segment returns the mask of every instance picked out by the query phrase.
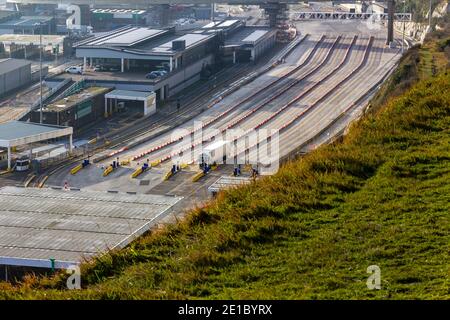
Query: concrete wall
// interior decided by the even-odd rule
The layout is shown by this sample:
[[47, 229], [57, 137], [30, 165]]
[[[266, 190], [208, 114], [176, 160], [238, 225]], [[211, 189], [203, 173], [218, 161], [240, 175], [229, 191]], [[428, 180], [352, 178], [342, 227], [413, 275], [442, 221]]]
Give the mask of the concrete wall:
[[7, 73], [0, 74], [0, 97], [14, 90], [31, 82], [31, 64], [21, 67]]
[[156, 96], [157, 95], [153, 94], [152, 95], [148, 97], [146, 101], [147, 105], [146, 110], [144, 110], [144, 115], [149, 116], [147, 115], [151, 115], [155, 113], [156, 113]]

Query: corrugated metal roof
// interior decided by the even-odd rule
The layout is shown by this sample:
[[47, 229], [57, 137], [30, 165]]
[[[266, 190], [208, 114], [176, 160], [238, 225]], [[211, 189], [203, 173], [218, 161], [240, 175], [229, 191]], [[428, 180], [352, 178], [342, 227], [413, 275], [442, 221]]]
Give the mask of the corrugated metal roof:
[[106, 40], [101, 44], [106, 45], [129, 46], [135, 44], [153, 37], [167, 32], [164, 30], [152, 29], [142, 28], [138, 28], [131, 31]]
[[210, 37], [210, 35], [198, 34], [194, 34], [190, 33], [192, 34], [186, 34], [171, 41], [165, 43], [159, 46], [154, 48], [153, 51], [158, 52], [171, 52], [172, 50], [172, 42], [175, 41], [185, 40], [186, 48], [188, 48], [195, 45], [200, 42]]
[[31, 65], [31, 62], [26, 60], [10, 58], [6, 58], [8, 59], [0, 59], [0, 75], [16, 70], [22, 67], [27, 65]]
[[111, 32], [97, 34], [93, 37], [79, 42], [77, 45], [82, 46], [119, 46], [127, 47], [135, 45], [160, 35], [167, 34], [168, 30], [153, 29], [149, 28], [139, 27], [132, 27], [128, 26], [126, 27], [120, 28]]
[[17, 264], [19, 260], [21, 265], [36, 266], [46, 262], [49, 267], [51, 258], [59, 262], [78, 262], [84, 257], [88, 258], [110, 249], [123, 247], [147, 230], [165, 212], [183, 198], [155, 195], [134, 195], [119, 193], [113, 193], [86, 191], [65, 191], [61, 190], [6, 187], [0, 190], [0, 201], [2, 205], [0, 209], [0, 264]]

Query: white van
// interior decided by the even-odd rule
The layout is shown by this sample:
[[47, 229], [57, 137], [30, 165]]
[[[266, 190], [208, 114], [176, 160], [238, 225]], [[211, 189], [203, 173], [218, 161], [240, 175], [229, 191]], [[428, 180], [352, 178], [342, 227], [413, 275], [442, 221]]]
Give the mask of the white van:
[[81, 66], [72, 66], [70, 67], [65, 70], [65, 72], [73, 74], [82, 74], [83, 72], [83, 70]]

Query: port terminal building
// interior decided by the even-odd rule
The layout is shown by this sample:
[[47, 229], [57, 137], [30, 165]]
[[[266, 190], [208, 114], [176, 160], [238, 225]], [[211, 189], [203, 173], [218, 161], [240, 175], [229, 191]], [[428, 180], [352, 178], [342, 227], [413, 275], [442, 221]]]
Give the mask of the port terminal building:
[[[263, 27], [246, 27], [244, 23], [236, 18], [217, 22], [212, 22], [200, 28], [182, 33], [176, 32], [175, 28], [160, 29], [132, 26], [122, 27], [110, 32], [97, 34], [74, 45], [76, 56], [83, 60], [83, 66], [85, 70], [96, 70], [92, 76], [84, 75], [87, 82], [95, 82], [95, 85], [112, 87], [120, 90], [155, 91], [157, 101], [163, 101], [198, 81], [216, 64], [220, 61], [231, 62], [246, 62], [255, 61], [263, 55], [266, 51], [274, 46], [276, 41], [276, 31], [272, 29]], [[156, 77], [147, 77], [152, 71], [164, 71]], [[113, 71], [115, 75], [109, 76], [105, 71]]]
[[[134, 73], [134, 80], [146, 82], [147, 90], [155, 92], [158, 100], [164, 100], [168, 97], [200, 79], [200, 74], [205, 67], [214, 64], [214, 54], [217, 47], [217, 39], [215, 34], [189, 34], [177, 35], [174, 28], [166, 29], [156, 29], [128, 26], [105, 34], [100, 34], [75, 44], [76, 56], [83, 59], [83, 64], [85, 69], [97, 67], [107, 69], [117, 70], [123, 73]], [[156, 70], [164, 70], [166, 74], [155, 79], [146, 79], [146, 74]], [[128, 89], [123, 86], [117, 89]], [[136, 74], [140, 75], [140, 78], [136, 78]]]

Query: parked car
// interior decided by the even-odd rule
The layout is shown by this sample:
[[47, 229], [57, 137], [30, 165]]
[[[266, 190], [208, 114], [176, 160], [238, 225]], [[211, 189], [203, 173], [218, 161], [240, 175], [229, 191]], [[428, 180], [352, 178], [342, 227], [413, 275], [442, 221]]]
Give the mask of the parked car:
[[159, 77], [160, 76], [158, 72], [154, 71], [153, 71], [149, 73], [145, 76], [146, 78], [147, 79], [155, 79]]
[[73, 74], [82, 74], [83, 72], [83, 70], [81, 66], [70, 66], [72, 67], [68, 67], [65, 71], [65, 72]]
[[146, 77], [148, 79], [156, 79], [156, 78], [165, 76], [167, 73], [167, 72], [163, 70], [159, 70], [157, 71], [153, 71], [147, 74]]
[[96, 65], [93, 70], [96, 72], [107, 71], [105, 67], [104, 66]]

